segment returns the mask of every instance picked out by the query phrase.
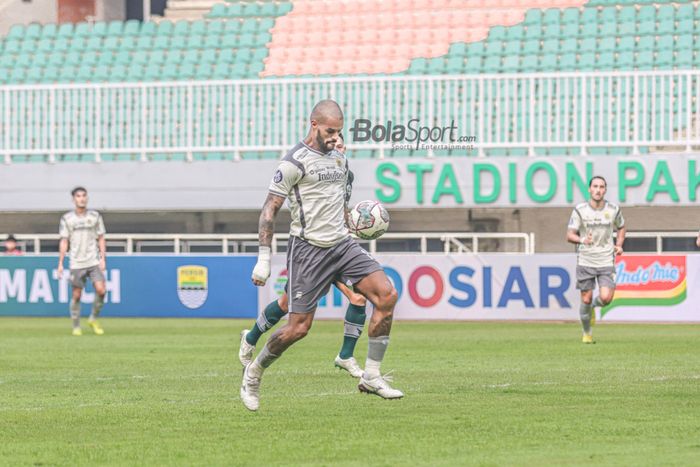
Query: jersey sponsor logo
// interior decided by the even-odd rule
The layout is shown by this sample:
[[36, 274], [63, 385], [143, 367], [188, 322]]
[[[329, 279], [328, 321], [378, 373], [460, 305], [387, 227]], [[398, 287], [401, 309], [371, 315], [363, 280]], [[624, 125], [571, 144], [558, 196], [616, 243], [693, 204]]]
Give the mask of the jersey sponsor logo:
[[278, 169], [275, 173], [273, 179], [274, 183], [279, 183], [282, 181], [283, 177], [282, 171]]
[[342, 172], [326, 172], [324, 173], [318, 173], [318, 181], [323, 182], [336, 182], [340, 180], [344, 180], [346, 175]]
[[206, 302], [208, 295], [208, 268], [204, 266], [194, 265], [185, 265], [177, 268], [177, 294], [180, 301], [184, 306], [190, 309], [196, 309], [202, 306]]
[[687, 275], [686, 256], [663, 256], [641, 255], [635, 256], [618, 257], [615, 265], [616, 290], [613, 301], [601, 310], [601, 317], [617, 306], [669, 306], [681, 303], [687, 298]]

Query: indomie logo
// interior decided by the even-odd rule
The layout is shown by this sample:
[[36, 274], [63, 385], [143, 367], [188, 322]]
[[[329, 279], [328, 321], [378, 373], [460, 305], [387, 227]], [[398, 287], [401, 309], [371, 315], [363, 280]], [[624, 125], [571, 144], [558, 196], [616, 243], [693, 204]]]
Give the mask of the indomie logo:
[[613, 308], [619, 306], [671, 306], [682, 302], [686, 299], [687, 278], [686, 256], [629, 256], [618, 258], [616, 266], [616, 291], [613, 301], [600, 311], [603, 316]]

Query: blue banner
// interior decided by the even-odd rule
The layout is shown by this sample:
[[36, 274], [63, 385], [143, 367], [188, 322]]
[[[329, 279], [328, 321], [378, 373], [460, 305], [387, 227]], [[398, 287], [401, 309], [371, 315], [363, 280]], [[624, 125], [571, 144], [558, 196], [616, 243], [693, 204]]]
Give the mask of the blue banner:
[[[200, 317], [253, 318], [257, 315], [259, 293], [249, 277], [257, 259], [252, 256], [111, 256], [107, 260], [106, 282], [107, 290], [106, 302], [102, 315], [106, 317]], [[0, 316], [69, 316], [68, 308], [71, 294], [70, 274], [67, 269], [59, 280], [57, 272], [58, 257], [46, 256], [0, 256]], [[89, 284], [82, 294], [83, 314], [88, 314], [94, 297], [93, 286]]]

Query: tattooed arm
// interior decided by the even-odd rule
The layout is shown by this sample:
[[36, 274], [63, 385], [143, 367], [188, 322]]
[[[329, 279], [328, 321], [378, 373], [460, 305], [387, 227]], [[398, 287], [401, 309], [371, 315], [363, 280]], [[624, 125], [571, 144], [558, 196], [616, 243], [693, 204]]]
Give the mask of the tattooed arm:
[[275, 219], [285, 199], [284, 197], [269, 193], [263, 206], [259, 220], [259, 247], [258, 260], [252, 274], [252, 281], [257, 286], [264, 286], [270, 274], [271, 245], [274, 232], [274, 225]]

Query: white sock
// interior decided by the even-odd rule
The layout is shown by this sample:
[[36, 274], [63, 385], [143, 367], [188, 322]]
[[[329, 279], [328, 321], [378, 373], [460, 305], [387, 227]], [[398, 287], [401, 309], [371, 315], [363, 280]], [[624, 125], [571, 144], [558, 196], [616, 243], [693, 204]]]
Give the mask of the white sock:
[[377, 361], [367, 358], [366, 360], [364, 372], [364, 377], [369, 379], [381, 376], [380, 369], [381, 362]]

